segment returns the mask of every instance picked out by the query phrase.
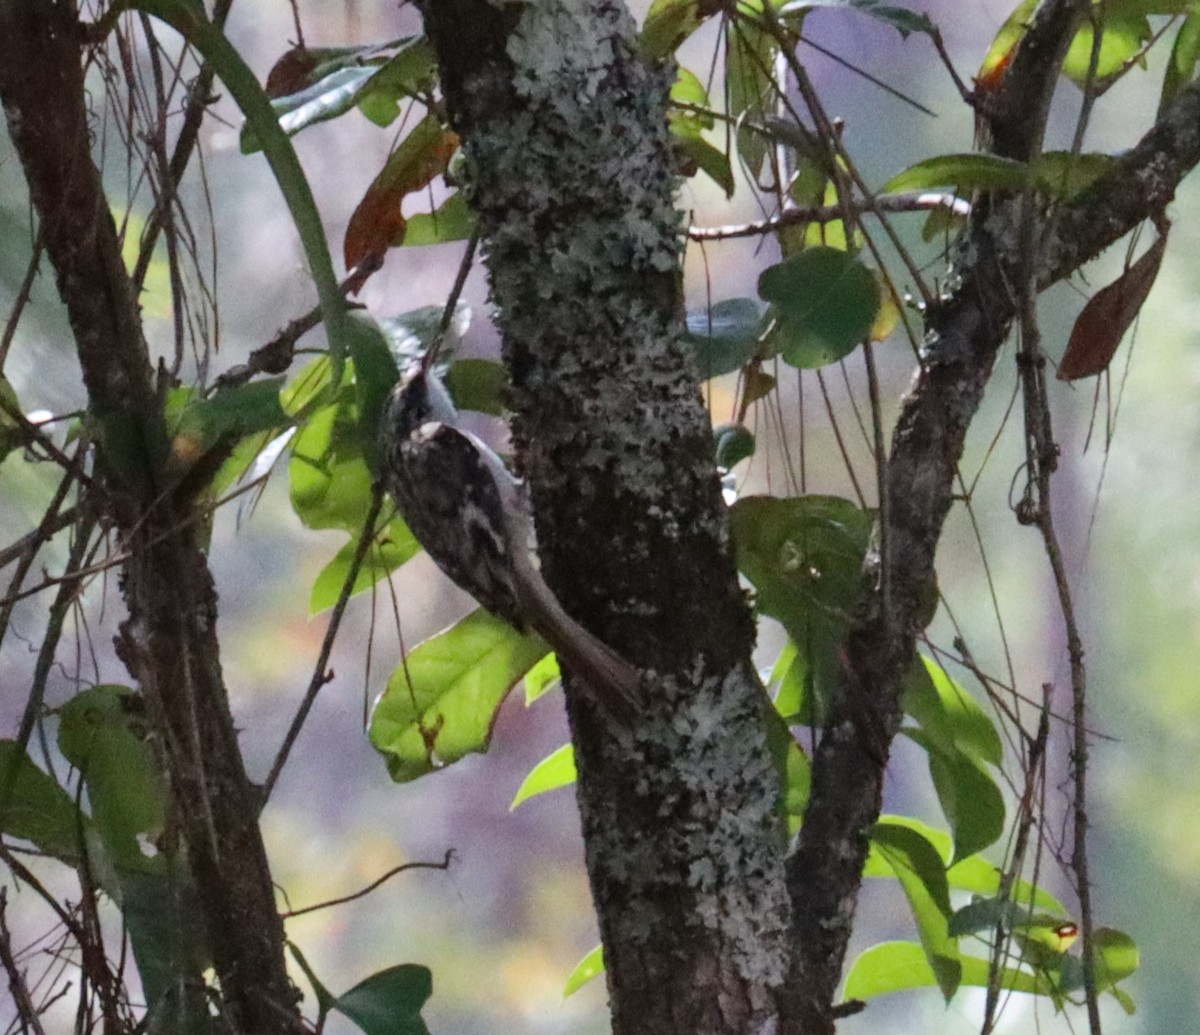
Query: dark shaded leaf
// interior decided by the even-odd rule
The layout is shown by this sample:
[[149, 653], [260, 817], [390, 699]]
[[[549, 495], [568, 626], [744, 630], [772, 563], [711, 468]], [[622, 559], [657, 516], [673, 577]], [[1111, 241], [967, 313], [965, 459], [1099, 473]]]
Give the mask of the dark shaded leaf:
[[1159, 236], [1146, 252], [1116, 280], [1096, 293], [1086, 305], [1075, 322], [1066, 350], [1060, 362], [1057, 375], [1060, 380], [1074, 380], [1100, 374], [1108, 367], [1125, 333], [1135, 320], [1153, 285], [1160, 267], [1166, 243], [1166, 236]]
[[819, 368], [844, 357], [868, 336], [880, 307], [879, 289], [873, 273], [848, 252], [826, 247], [813, 247], [786, 261], [766, 269], [759, 278], [759, 295], [773, 304], [777, 321], [774, 333], [783, 359], [791, 365], [803, 368]]
[[432, 978], [428, 967], [406, 964], [392, 967], [374, 974], [334, 1000], [331, 1007], [351, 1019], [366, 1035], [428, 1035], [428, 1030], [420, 1014], [421, 1009], [432, 993]]
[[720, 425], [713, 429], [716, 442], [715, 459], [718, 468], [724, 471], [730, 470], [738, 463], [754, 454], [755, 446], [755, 436], [743, 423], [729, 422]]
[[695, 346], [702, 378], [713, 378], [741, 369], [757, 353], [762, 329], [762, 308], [756, 300], [748, 298], [735, 298], [721, 301], [708, 308], [690, 311], [687, 315], [687, 340]]
[[1159, 107], [1156, 117], [1161, 117], [1164, 110], [1172, 101], [1180, 89], [1194, 78], [1197, 62], [1200, 57], [1200, 12], [1193, 12], [1186, 17], [1176, 33], [1167, 67], [1165, 71]]
[[459, 409], [499, 416], [505, 412], [505, 401], [509, 383], [508, 370], [503, 364], [493, 360], [472, 358], [457, 360], [451, 363], [443, 380], [455, 403]]

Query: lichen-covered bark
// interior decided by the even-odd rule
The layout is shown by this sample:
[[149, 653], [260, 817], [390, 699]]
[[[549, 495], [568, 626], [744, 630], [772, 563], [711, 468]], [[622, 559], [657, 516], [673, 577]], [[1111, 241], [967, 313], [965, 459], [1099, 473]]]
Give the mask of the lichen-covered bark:
[[120, 655], [145, 695], [172, 796], [174, 821], [185, 842], [222, 993], [222, 1017], [233, 1031], [264, 1035], [295, 1031], [299, 1020], [283, 957], [282, 930], [257, 821], [257, 804], [243, 768], [221, 674], [216, 628], [216, 596], [188, 500], [175, 500], [163, 475], [167, 435], [136, 305], [101, 182], [91, 158], [82, 69], [82, 32], [70, 3], [49, 0], [0, 0], [0, 96], [10, 133], [25, 172], [46, 252], [54, 266], [58, 288], [68, 312], [101, 445], [91, 502], [116, 529], [125, 559], [120, 582], [128, 611], [118, 644]]
[[779, 1025], [777, 997], [787, 970], [788, 907], [782, 882], [783, 828], [777, 812], [778, 781], [767, 751], [762, 713], [768, 702], [749, 662], [754, 630], [736, 575], [714, 467], [711, 432], [692, 359], [682, 338], [681, 230], [664, 108], [673, 70], [648, 66], [637, 53], [633, 22], [622, 6], [610, 0], [555, 0], [497, 8], [479, 0], [430, 0], [423, 8], [439, 57], [447, 99], [467, 156], [470, 200], [479, 214], [513, 388], [519, 456], [533, 491], [544, 570], [569, 611], [650, 675], [652, 703], [630, 730], [609, 723], [581, 686], [567, 680], [587, 857], [605, 948], [616, 1032], [749, 1032]]

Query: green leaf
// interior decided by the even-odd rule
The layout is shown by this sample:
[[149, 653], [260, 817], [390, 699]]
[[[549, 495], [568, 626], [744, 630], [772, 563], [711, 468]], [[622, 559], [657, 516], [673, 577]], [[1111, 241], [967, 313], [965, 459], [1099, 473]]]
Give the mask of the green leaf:
[[[1107, 928], [1100, 928], [1095, 931], [1093, 937], [1093, 962], [1097, 991], [1111, 990], [1118, 982], [1134, 973], [1140, 967], [1140, 954], [1135, 942], [1124, 932]], [[1059, 990], [1068, 993], [1084, 988], [1083, 960], [1072, 956], [1063, 960], [1059, 980]]]
[[380, 127], [390, 125], [400, 114], [399, 100], [404, 97], [411, 97], [431, 88], [436, 78], [436, 56], [430, 43], [422, 36], [414, 36], [400, 43], [400, 48], [396, 54], [382, 64], [360, 92], [357, 102], [360, 111], [371, 121]]
[[369, 731], [372, 745], [386, 757], [391, 778], [401, 783], [433, 771], [474, 752], [486, 752], [497, 712], [511, 687], [549, 650], [539, 636], [523, 634], [483, 610], [477, 610], [455, 625], [413, 649], [391, 677], [372, 714]]
[[165, 1034], [192, 1035], [212, 1031], [203, 973], [212, 964], [201, 906], [183, 855], [172, 856], [158, 873], [123, 871], [119, 879], [121, 909], [150, 1011], [148, 1028]]
[[357, 534], [371, 505], [373, 489], [373, 477], [362, 452], [362, 438], [358, 415], [358, 407], [353, 384], [342, 384], [334, 401], [316, 410], [293, 440], [289, 471], [293, 507], [303, 523], [313, 529], [340, 529]]
[[448, 360], [453, 356], [471, 323], [472, 310], [466, 303], [458, 302], [448, 327], [444, 333], [441, 326], [445, 309], [442, 305], [424, 306], [393, 317], [381, 318], [376, 321], [388, 340], [392, 354], [399, 368], [404, 369], [412, 362], [420, 359], [435, 343], [441, 341], [439, 355]]
[[818, 8], [844, 9], [858, 11], [893, 27], [905, 38], [914, 32], [932, 35], [937, 32], [936, 26], [927, 15], [919, 14], [901, 6], [883, 3], [878, 0], [791, 0], [780, 8], [779, 13], [786, 16], [791, 16]]
[[408, 218], [402, 247], [411, 247], [440, 244], [468, 239], [475, 229], [476, 218], [461, 192], [455, 192], [432, 212], [415, 214]]
[[510, 812], [530, 798], [574, 783], [577, 775], [575, 763], [573, 746], [568, 743], [557, 749], [543, 760], [536, 764], [522, 782], [510, 806]]
[[559, 683], [561, 679], [561, 675], [556, 654], [550, 652], [527, 671], [524, 677], [526, 707], [530, 705]]
[[189, 438], [197, 451], [204, 452], [223, 442], [284, 427], [290, 421], [279, 400], [285, 378], [279, 377], [249, 383], [221, 391], [207, 399], [190, 396], [180, 412], [173, 430], [174, 438]]
[[[946, 871], [947, 883], [951, 889], [970, 892], [980, 895], [995, 895], [1000, 888], [1002, 874], [999, 869], [980, 856], [972, 856], [956, 863]], [[1014, 884], [1011, 894], [1014, 902], [1060, 916], [1066, 916], [1065, 907], [1057, 898], [1024, 880], [1017, 880]], [[934, 846], [943, 862], [948, 862], [953, 852], [953, 841], [949, 834], [913, 818], [893, 815], [883, 815], [880, 820], [917, 831]], [[872, 848], [863, 871], [864, 878], [894, 877], [894, 873], [888, 863]]]
[[[1108, 12], [1104, 15], [1098, 61], [1092, 83], [1093, 90], [1106, 88], [1126, 72], [1152, 34], [1149, 23], [1144, 15], [1128, 14], [1122, 15]], [[1093, 47], [1094, 28], [1086, 19], [1073, 39], [1063, 63], [1063, 74], [1082, 89], [1086, 85]]]
[[895, 872], [907, 897], [916, 922], [926, 957], [936, 976], [938, 985], [947, 1001], [952, 997], [961, 980], [962, 968], [957, 942], [949, 933], [950, 906], [948, 885], [942, 861], [934, 845], [909, 826], [880, 821], [871, 830], [871, 841]]
[[699, 0], [654, 0], [647, 13], [641, 32], [641, 51], [648, 60], [660, 59], [672, 53], [713, 14], [717, 12], [717, 7], [704, 4]]
[[1113, 156], [1094, 152], [1074, 154], [1063, 151], [1044, 152], [1036, 158], [1031, 165], [1037, 187], [1042, 194], [1052, 198], [1069, 199], [1082, 193], [1111, 169], [1116, 160]]
[[569, 975], [564, 987], [564, 998], [571, 996], [584, 985], [604, 973], [605, 966], [602, 946], [598, 945], [586, 954]]
[[815, 495], [795, 498], [743, 497], [730, 510], [739, 569], [755, 585], [757, 609], [781, 622], [804, 659], [805, 693], [813, 699], [814, 716], [819, 719], [822, 706], [838, 688], [840, 668], [835, 652], [846, 632], [860, 588], [861, 569], [874, 516], [844, 499]]
[[393, 357], [388, 339], [379, 324], [368, 316], [355, 312], [349, 321], [344, 338], [354, 365], [356, 398], [361, 451], [373, 476], [380, 474], [378, 450], [379, 427], [389, 394], [399, 379], [398, 367]]
[[[396, 517], [374, 536], [353, 583], [351, 597], [369, 588], [392, 573], [420, 551], [421, 546], [401, 519]], [[358, 538], [351, 538], [322, 570], [315, 581], [310, 595], [309, 614], [313, 616], [334, 605], [339, 598], [358, 547]]]
[[1194, 78], [1197, 62], [1200, 57], [1200, 11], [1189, 13], [1177, 31], [1164, 75], [1161, 97], [1156, 117], [1160, 117], [1165, 109], [1174, 99], [1180, 89]]
[[989, 932], [1000, 926], [1007, 930], [1021, 929], [1027, 932], [1043, 928], [1049, 931], [1056, 931], [1069, 922], [1069, 918], [1062, 914], [1032, 913], [1029, 907], [1011, 899], [991, 898], [977, 898], [967, 905], [955, 911], [950, 922], [950, 932], [957, 937], [983, 932]]
[[53, 778], [36, 766], [21, 747], [13, 740], [0, 740], [0, 833], [30, 842], [41, 851], [61, 860], [70, 861], [78, 859], [80, 852], [79, 839], [82, 827], [88, 825], [71, 797]]
[[506, 409], [505, 400], [509, 384], [508, 372], [504, 364], [491, 360], [473, 358], [457, 360], [450, 365], [443, 380], [458, 409], [483, 413], [495, 416], [503, 415]]
[[879, 287], [872, 272], [848, 252], [826, 247], [811, 247], [786, 261], [764, 270], [759, 279], [759, 296], [773, 304], [777, 322], [775, 331], [784, 360], [795, 367], [817, 368], [836, 361], [849, 353], [868, 336], [880, 306]]
[[729, 471], [741, 461], [754, 455], [755, 447], [755, 436], [743, 423], [729, 422], [717, 426], [713, 430], [715, 441], [715, 461], [718, 468], [723, 471]]
[[[728, 19], [725, 31], [725, 65], [726, 103], [729, 116], [738, 127], [737, 142], [741, 160], [751, 179], [757, 180], [769, 146], [766, 137], [747, 127], [752, 124], [761, 125], [766, 117], [774, 113], [779, 94], [773, 82], [773, 74], [778, 45], [770, 33], [757, 28], [746, 18]], [[743, 10], [753, 12], [761, 10], [761, 2], [750, 2], [742, 5]]]
[[923, 737], [921, 730], [907, 729], [903, 733], [927, 749], [931, 775], [940, 804], [953, 833], [955, 860], [965, 859], [996, 842], [1004, 834], [1005, 808], [1003, 796], [995, 782], [971, 756], [955, 751], [943, 751], [935, 742]]
[[732, 197], [736, 187], [729, 154], [700, 137], [693, 138], [689, 137], [678, 140], [678, 148], [698, 170], [703, 172], [721, 188], [727, 197]]
[[423, 966], [407, 964], [388, 968], [369, 977], [333, 1001], [332, 1007], [350, 1019], [367, 1035], [428, 1035], [428, 1029], [419, 1012], [432, 993], [431, 971]]
[[895, 176], [885, 184], [880, 193], [896, 193], [937, 188], [953, 188], [966, 192], [974, 190], [1019, 190], [1029, 183], [1029, 168], [1023, 163], [998, 156], [975, 153], [956, 153], [936, 156], [914, 164]]
[[811, 713], [811, 707], [806, 709], [806, 703], [811, 704], [806, 692], [807, 674], [807, 664], [794, 642], [789, 638], [780, 652], [770, 677], [770, 685], [776, 687], [774, 702], [776, 710], [791, 725], [815, 726]]
[[[670, 91], [671, 106], [668, 111], [668, 123], [673, 134], [680, 139], [698, 139], [705, 130], [713, 128], [715, 121], [714, 114], [709, 111], [710, 103], [708, 93], [699, 78], [689, 70], [681, 66], [677, 69], [675, 82]], [[679, 106], [688, 105], [686, 109]]]
[[167, 794], [147, 740], [148, 732], [144, 700], [140, 694], [125, 686], [99, 685], [78, 693], [59, 710], [58, 744], [64, 755], [80, 772], [87, 787], [94, 824], [114, 863], [121, 869], [154, 870], [162, 865], [162, 857], [144, 855], [138, 836], [153, 838], [162, 831], [166, 820]]
[[[921, 944], [905, 941], [891, 941], [872, 946], [858, 957], [849, 970], [842, 994], [845, 1000], [868, 1000], [884, 994], [939, 984], [939, 976], [931, 965]], [[960, 986], [987, 987], [991, 962], [976, 957], [960, 956], [961, 972]], [[1034, 993], [1042, 990], [1035, 976], [1013, 968], [1004, 968], [1001, 975], [1001, 989]]]
[[783, 791], [780, 803], [783, 815], [794, 821], [791, 825], [797, 829], [807, 807], [811, 786], [811, 768], [808, 758], [800, 747], [784, 719], [775, 710], [767, 716], [767, 739], [768, 749], [780, 777]]
[[757, 354], [763, 327], [762, 310], [758, 301], [747, 298], [735, 298], [719, 302], [708, 308], [689, 311], [686, 318], [687, 328], [686, 340], [695, 347], [702, 378], [709, 379], [739, 370]]
[[963, 687], [951, 678], [942, 666], [926, 655], [920, 655], [906, 676], [902, 689], [902, 704], [904, 711], [918, 723], [926, 735], [945, 751], [960, 751], [981, 761], [999, 766], [1003, 760], [1003, 744], [993, 722]]
[[0, 408], [0, 461], [24, 443], [25, 435], [19, 424], [12, 414], [22, 412], [17, 394], [10, 381], [0, 373], [0, 399], [5, 405]]

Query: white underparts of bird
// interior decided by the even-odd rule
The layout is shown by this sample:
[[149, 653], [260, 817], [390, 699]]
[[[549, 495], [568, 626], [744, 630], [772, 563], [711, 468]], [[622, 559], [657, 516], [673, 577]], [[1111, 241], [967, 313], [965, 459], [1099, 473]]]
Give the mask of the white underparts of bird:
[[489, 611], [523, 631], [533, 630], [546, 640], [571, 672], [602, 694], [605, 706], [613, 715], [626, 721], [637, 713], [643, 701], [642, 676], [639, 670], [569, 616], [542, 577], [536, 563], [536, 542], [527, 491], [488, 445], [460, 425], [458, 412], [436, 374], [417, 363], [406, 372], [390, 396], [380, 431], [385, 483], [411, 531], [441, 570]]

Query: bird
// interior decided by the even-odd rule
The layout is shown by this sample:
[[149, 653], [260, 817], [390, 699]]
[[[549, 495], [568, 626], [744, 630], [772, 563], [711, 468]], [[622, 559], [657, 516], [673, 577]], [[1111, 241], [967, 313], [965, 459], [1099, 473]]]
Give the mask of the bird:
[[601, 693], [607, 711], [625, 722], [634, 717], [643, 705], [642, 672], [569, 616], [538, 570], [536, 538], [527, 487], [508, 470], [500, 456], [479, 437], [462, 426], [461, 416], [427, 357], [407, 369], [389, 396], [379, 434], [384, 483], [413, 535], [445, 574], [489, 611], [520, 630], [537, 632], [554, 650], [570, 671]]

